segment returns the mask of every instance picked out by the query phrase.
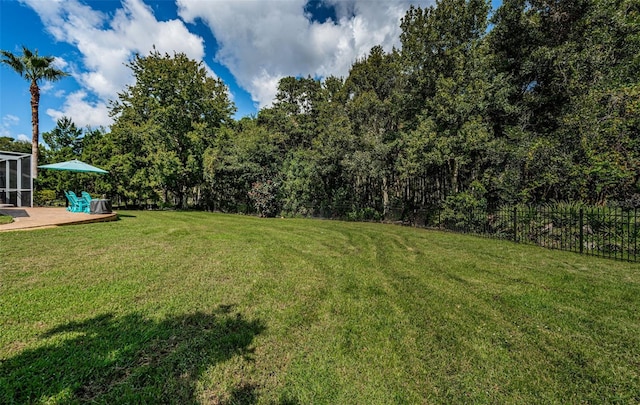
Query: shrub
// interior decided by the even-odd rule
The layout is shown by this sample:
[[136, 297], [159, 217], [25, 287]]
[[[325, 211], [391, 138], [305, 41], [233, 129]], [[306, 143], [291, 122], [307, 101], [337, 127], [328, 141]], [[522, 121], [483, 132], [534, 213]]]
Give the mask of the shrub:
[[350, 221], [381, 221], [384, 215], [375, 209], [370, 207], [366, 207], [362, 208], [352, 207], [351, 211], [346, 214], [346, 219]]
[[248, 195], [252, 202], [256, 211], [260, 217], [274, 217], [279, 213], [278, 184], [268, 179], [266, 182], [256, 182], [252, 184], [252, 188]]
[[483, 185], [479, 181], [474, 181], [468, 191], [463, 192], [449, 196], [445, 199], [440, 217], [441, 225], [449, 229], [465, 229], [469, 232], [482, 232], [486, 220], [487, 202], [485, 198], [486, 191]]
[[56, 193], [54, 190], [46, 189], [36, 191], [34, 197], [34, 201], [35, 205], [42, 206], [49, 206], [54, 205], [57, 199]]

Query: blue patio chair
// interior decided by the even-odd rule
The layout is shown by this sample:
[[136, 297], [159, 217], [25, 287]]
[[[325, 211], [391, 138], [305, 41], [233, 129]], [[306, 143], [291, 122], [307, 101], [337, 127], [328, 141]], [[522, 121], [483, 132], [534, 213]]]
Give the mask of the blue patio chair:
[[74, 202], [72, 198], [67, 191], [64, 191], [65, 196], [67, 199], [69, 203], [69, 204], [66, 208], [67, 211], [73, 212]]
[[85, 212], [88, 213], [90, 212], [90, 207], [92, 199], [91, 195], [85, 191], [82, 191], [81, 194], [84, 199], [87, 203], [87, 207]]
[[79, 212], [79, 204], [78, 199], [74, 192], [73, 191], [72, 191], [65, 192], [66, 195], [69, 200], [70, 204], [69, 208], [67, 209], [71, 212]]
[[88, 213], [89, 211], [89, 203], [83, 198], [78, 197], [73, 191], [69, 191], [68, 193], [71, 198], [72, 203], [73, 201], [73, 206], [71, 212], [79, 213], [83, 212]]

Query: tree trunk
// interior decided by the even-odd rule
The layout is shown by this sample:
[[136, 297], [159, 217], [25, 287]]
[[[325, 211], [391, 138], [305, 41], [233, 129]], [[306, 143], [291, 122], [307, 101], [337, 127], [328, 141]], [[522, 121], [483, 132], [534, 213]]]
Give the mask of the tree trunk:
[[459, 190], [458, 187], [458, 181], [459, 167], [458, 163], [455, 159], [451, 159], [450, 161], [451, 167], [451, 173], [452, 177], [451, 180], [452, 184], [451, 185], [453, 189], [453, 194], [457, 194]]
[[186, 201], [185, 194], [186, 194], [185, 190], [181, 187], [180, 186], [176, 193], [177, 202], [176, 205], [177, 209], [186, 209]]
[[34, 180], [37, 178], [38, 157], [39, 145], [39, 118], [38, 114], [40, 94], [39, 88], [36, 81], [34, 80], [30, 84], [31, 102], [32, 126], [32, 147], [31, 170], [31, 174]]
[[383, 207], [383, 218], [387, 219], [386, 218], [388, 213], [389, 207], [389, 192], [388, 179], [386, 175], [383, 175], [382, 181], [382, 185]]

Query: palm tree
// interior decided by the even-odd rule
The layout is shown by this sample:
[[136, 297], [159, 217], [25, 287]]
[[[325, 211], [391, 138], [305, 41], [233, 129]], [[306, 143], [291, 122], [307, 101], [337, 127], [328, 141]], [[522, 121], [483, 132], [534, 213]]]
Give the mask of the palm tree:
[[39, 108], [40, 92], [39, 84], [42, 80], [57, 81], [69, 74], [52, 66], [55, 58], [51, 56], [39, 56], [37, 49], [35, 53], [23, 46], [23, 52], [22, 56], [17, 56], [10, 52], [2, 50], [0, 52], [3, 58], [0, 62], [9, 66], [22, 77], [30, 82], [32, 125], [32, 150], [31, 171], [33, 178], [37, 178], [38, 155], [39, 139], [39, 119], [38, 112]]

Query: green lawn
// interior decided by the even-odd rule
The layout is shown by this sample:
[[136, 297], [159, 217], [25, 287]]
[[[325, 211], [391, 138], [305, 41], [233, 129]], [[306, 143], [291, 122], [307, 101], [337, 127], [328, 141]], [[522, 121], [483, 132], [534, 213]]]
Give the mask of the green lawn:
[[13, 220], [13, 218], [11, 216], [0, 214], [0, 225], [11, 223]]
[[193, 212], [125, 212], [120, 221], [24, 232], [0, 233], [0, 403], [188, 403], [375, 404], [406, 403], [640, 403], [640, 265], [595, 258], [476, 237], [389, 225], [289, 219], [271, 219]]

